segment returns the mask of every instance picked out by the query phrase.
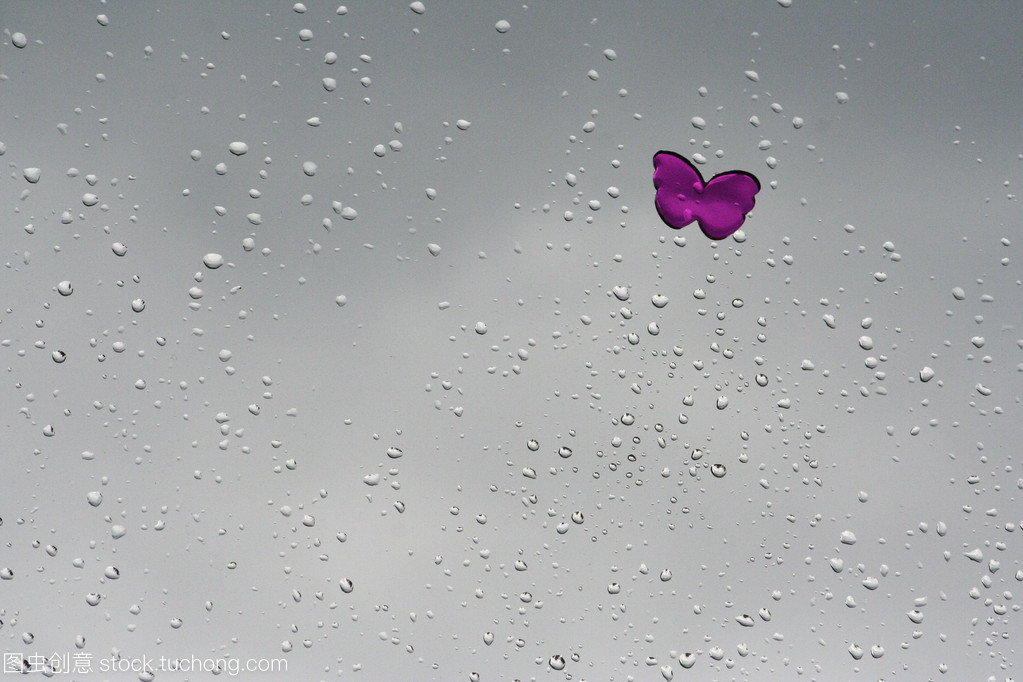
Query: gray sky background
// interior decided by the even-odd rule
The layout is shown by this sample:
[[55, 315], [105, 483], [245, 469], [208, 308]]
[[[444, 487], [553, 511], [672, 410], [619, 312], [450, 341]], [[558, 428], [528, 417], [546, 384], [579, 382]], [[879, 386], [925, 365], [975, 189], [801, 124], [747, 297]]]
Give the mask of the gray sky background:
[[[635, 679], [1008, 679], [1019, 674], [1021, 540], [1019, 199], [1023, 5], [1013, 2], [727, 2], [548, 3], [426, 2], [422, 15], [403, 2], [304, 3], [59, 3], [0, 4], [0, 162], [2, 430], [7, 474], [0, 492], [0, 586], [3, 652], [288, 659], [288, 679]], [[705, 156], [704, 177], [735, 168], [756, 173], [763, 187], [741, 235], [713, 244], [693, 225], [675, 232], [654, 211], [651, 156], [660, 149]], [[205, 267], [204, 254], [223, 254], [222, 268]], [[155, 679], [206, 679], [163, 672]]]

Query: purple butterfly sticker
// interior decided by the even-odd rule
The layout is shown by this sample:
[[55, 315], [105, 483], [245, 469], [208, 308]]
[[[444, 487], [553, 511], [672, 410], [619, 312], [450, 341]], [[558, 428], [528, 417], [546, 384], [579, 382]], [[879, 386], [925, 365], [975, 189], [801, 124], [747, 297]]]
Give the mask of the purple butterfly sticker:
[[706, 236], [717, 241], [728, 237], [741, 227], [747, 214], [754, 207], [755, 197], [761, 187], [759, 181], [753, 174], [743, 171], [730, 171], [718, 174], [705, 183], [700, 172], [689, 160], [674, 152], [660, 151], [653, 158], [654, 169], [653, 182], [656, 190], [655, 205], [659, 215], [668, 226], [679, 229], [697, 220]]

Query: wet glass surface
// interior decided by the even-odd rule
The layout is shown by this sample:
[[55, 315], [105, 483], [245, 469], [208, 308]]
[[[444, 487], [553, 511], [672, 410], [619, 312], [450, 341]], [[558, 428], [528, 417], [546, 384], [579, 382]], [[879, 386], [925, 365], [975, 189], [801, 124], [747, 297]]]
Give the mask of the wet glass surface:
[[[1015, 2], [748, 2], [518, 3], [406, 2], [298, 3], [5, 3], [0, 9], [0, 244], [0, 352], [4, 477], [0, 493], [0, 629], [5, 671], [85, 679], [245, 679], [481, 680], [1008, 679], [1020, 676], [1023, 310], [1019, 261], [1023, 13]], [[654, 154], [665, 149], [685, 157], [705, 180], [732, 170], [755, 174], [760, 188], [738, 231], [714, 241], [695, 222], [673, 230], [655, 207]]]

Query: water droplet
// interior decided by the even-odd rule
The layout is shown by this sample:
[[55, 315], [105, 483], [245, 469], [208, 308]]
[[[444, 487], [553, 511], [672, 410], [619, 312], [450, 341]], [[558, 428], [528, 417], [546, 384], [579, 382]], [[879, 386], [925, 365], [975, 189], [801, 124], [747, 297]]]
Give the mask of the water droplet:
[[565, 446], [561, 446], [558, 451], [559, 456], [566, 459], [572, 456], [572, 451], [569, 447]]
[[41, 170], [35, 167], [23, 168], [23, 175], [26, 181], [32, 184], [38, 183], [41, 178]]
[[849, 95], [845, 92], [840, 91], [835, 93], [836, 100], [840, 104], [847, 104], [850, 99]]
[[841, 533], [840, 538], [840, 543], [848, 545], [854, 545], [856, 542], [856, 536], [852, 531], [846, 530]]
[[723, 478], [726, 474], [726, 468], [724, 464], [716, 463], [711, 466], [711, 472], [714, 477], [719, 478]]
[[538, 451], [540, 446], [538, 441], [534, 439], [529, 439], [527, 442], [527, 448], [531, 451]]
[[216, 269], [221, 267], [224, 263], [224, 259], [222, 255], [217, 253], [207, 253], [202, 259], [205, 266], [210, 269]]
[[61, 350], [54, 350], [51, 355], [54, 362], [59, 364], [64, 362], [67, 356], [65, 352]]
[[608, 585], [607, 590], [609, 594], [614, 595], [621, 593], [621, 587], [618, 582], [613, 582]]
[[556, 654], [549, 659], [549, 664], [552, 669], [558, 671], [563, 670], [566, 666], [566, 660], [560, 655]]
[[131, 306], [132, 310], [137, 313], [141, 313], [145, 308], [145, 302], [142, 298], [137, 298], [132, 301]]
[[70, 281], [66, 280], [59, 282], [57, 288], [58, 293], [62, 296], [70, 296], [73, 292], [73, 287]]
[[92, 491], [87, 494], [87, 500], [89, 504], [93, 507], [97, 507], [101, 504], [103, 500], [103, 496], [101, 492], [97, 491]]
[[245, 142], [239, 141], [233, 141], [228, 146], [229, 151], [234, 155], [239, 156], [246, 154], [249, 150], [249, 146]]
[[692, 668], [696, 661], [696, 656], [692, 653], [687, 652], [679, 655], [679, 663], [683, 668], [688, 669]]
[[21, 32], [16, 32], [11, 35], [12, 44], [17, 48], [22, 49], [27, 46], [27, 38], [25, 34]]
[[122, 258], [127, 252], [127, 247], [123, 243], [119, 242], [114, 242], [111, 247], [114, 254]]
[[425, 13], [426, 8], [423, 2], [417, 0], [411, 3], [409, 7], [411, 11], [417, 14], [421, 15]]
[[347, 578], [342, 578], [339, 584], [340, 588], [343, 592], [347, 594], [352, 592], [354, 588], [353, 582]]
[[672, 577], [672, 572], [668, 569], [663, 569], [660, 575], [660, 581], [665, 582], [670, 581]]

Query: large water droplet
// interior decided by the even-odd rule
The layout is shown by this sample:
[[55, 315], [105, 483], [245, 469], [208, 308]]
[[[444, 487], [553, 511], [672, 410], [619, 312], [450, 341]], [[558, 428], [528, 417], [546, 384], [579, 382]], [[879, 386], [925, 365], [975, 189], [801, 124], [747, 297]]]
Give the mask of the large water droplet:
[[212, 253], [212, 252], [204, 255], [202, 260], [205, 266], [210, 269], [216, 269], [221, 267], [224, 263], [224, 259], [222, 255], [218, 253]]

